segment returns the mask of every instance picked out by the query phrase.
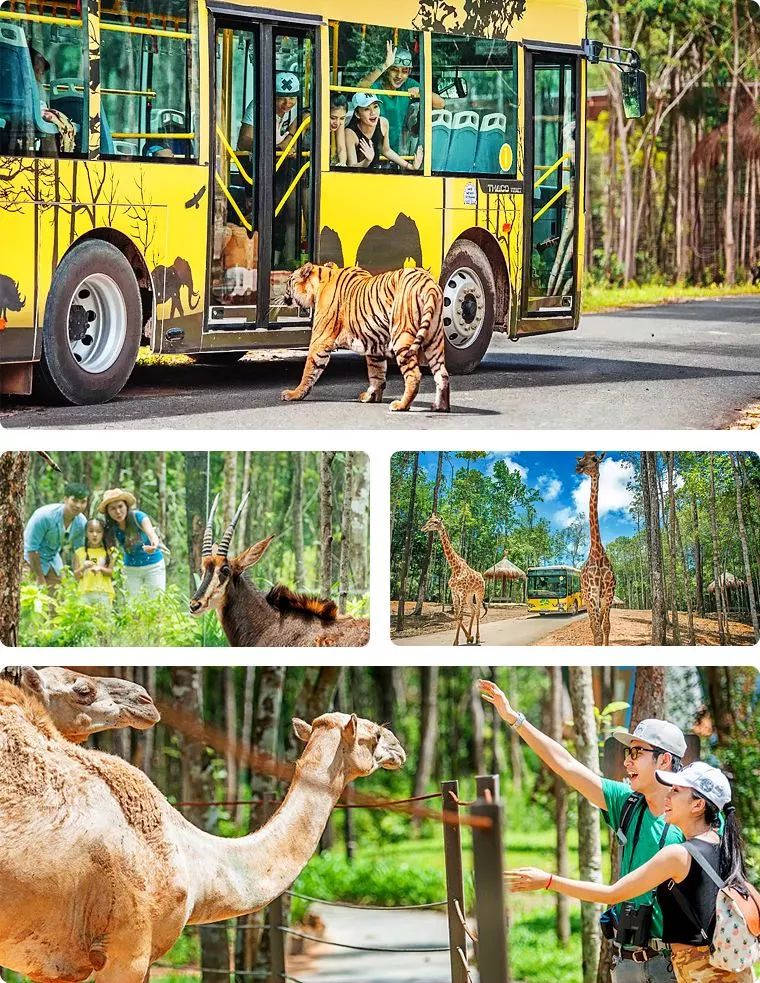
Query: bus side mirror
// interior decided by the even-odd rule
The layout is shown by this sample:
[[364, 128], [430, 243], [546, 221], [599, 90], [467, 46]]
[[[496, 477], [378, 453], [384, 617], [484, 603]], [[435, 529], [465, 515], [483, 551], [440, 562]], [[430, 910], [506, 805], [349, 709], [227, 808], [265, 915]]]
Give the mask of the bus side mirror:
[[621, 83], [624, 114], [627, 119], [637, 119], [645, 116], [647, 105], [647, 77], [645, 72], [637, 68], [623, 72]]

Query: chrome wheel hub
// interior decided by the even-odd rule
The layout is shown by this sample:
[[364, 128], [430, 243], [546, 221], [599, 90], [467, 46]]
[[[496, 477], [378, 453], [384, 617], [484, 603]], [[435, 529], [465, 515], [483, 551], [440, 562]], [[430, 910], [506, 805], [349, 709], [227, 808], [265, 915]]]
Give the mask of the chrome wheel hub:
[[75, 291], [69, 306], [67, 329], [67, 338], [72, 355], [82, 369], [91, 374], [101, 373], [111, 367], [121, 353], [125, 342], [127, 329], [127, 313], [124, 298], [116, 282], [108, 274], [94, 273], [85, 278]]
[[479, 335], [483, 327], [486, 313], [486, 304], [485, 291], [481, 280], [476, 272], [466, 267], [459, 267], [447, 280], [443, 288], [444, 299], [443, 316], [444, 331], [447, 339], [452, 346], [463, 349], [472, 345]]

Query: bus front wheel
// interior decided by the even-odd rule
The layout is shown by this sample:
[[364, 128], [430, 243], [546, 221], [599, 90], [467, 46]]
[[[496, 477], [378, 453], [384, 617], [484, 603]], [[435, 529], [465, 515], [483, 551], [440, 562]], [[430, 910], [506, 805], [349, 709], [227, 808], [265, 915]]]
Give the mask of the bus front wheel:
[[445, 341], [445, 357], [447, 369], [454, 375], [468, 374], [474, 371], [488, 350], [493, 331], [495, 308], [495, 285], [493, 272], [487, 257], [482, 248], [467, 240], [460, 240], [454, 243], [446, 259], [441, 278], [443, 297], [443, 326]]
[[142, 332], [142, 311], [139, 287], [129, 262], [114, 245], [100, 240], [89, 240], [78, 245], [65, 256], [56, 271], [46, 304], [42, 340], [42, 354], [38, 369], [38, 377], [44, 395], [55, 400], [77, 405], [100, 403], [111, 399], [123, 388], [135, 364]]

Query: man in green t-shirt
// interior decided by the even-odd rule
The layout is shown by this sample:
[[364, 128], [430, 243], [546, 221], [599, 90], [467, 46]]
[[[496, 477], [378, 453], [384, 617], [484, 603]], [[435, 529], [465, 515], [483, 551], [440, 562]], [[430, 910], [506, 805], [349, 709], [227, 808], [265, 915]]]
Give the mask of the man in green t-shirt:
[[[680, 770], [686, 747], [684, 735], [677, 726], [664, 721], [650, 719], [640, 722], [632, 733], [616, 732], [614, 736], [627, 747], [624, 765], [629, 782], [617, 782], [602, 778], [571, 755], [568, 750], [528, 722], [523, 714], [513, 709], [504, 693], [492, 681], [480, 680], [479, 686], [482, 697], [494, 706], [501, 717], [557, 776], [602, 811], [605, 821], [614, 830], [621, 845], [621, 877], [649, 861], [664, 845], [681, 842], [683, 837], [680, 831], [667, 825], [663, 815], [667, 788], [656, 780], [655, 770]], [[662, 915], [653, 893], [632, 902], [637, 908], [643, 904], [653, 904], [651, 933], [648, 946], [625, 945], [621, 929], [617, 928], [612, 976], [614, 983], [676, 983], [667, 947], [662, 943]], [[616, 906], [617, 917], [623, 906]]]

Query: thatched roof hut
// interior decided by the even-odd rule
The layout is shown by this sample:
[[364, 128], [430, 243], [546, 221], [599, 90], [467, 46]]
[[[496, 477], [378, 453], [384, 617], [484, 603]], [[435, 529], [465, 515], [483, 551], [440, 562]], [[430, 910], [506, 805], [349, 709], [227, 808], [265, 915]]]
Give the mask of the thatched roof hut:
[[507, 559], [506, 552], [502, 559], [491, 567], [484, 573], [484, 577], [495, 581], [518, 580], [527, 580], [527, 574]]
[[[724, 591], [738, 590], [746, 586], [745, 581], [737, 577], [732, 573], [727, 571], [719, 576], [718, 581], [720, 588]], [[716, 582], [714, 579], [707, 587], [708, 593], [715, 593], [716, 589]]]
[[625, 602], [617, 595], [615, 594], [613, 598], [612, 605], [613, 608], [625, 608], [626, 606]]

